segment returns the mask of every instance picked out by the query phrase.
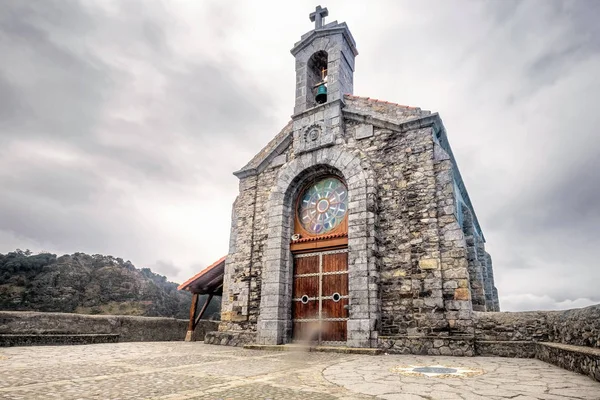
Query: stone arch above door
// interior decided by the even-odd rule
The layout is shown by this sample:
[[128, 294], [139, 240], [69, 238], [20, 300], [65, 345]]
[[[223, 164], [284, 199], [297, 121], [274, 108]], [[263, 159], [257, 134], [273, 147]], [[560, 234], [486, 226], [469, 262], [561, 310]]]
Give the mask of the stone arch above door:
[[350, 314], [348, 324], [348, 346], [359, 347], [370, 347], [375, 345], [377, 335], [373, 335], [379, 315], [376, 261], [373, 254], [375, 243], [374, 234], [375, 220], [374, 207], [376, 188], [374, 175], [367, 160], [357, 151], [352, 152], [340, 146], [303, 154], [285, 164], [280, 170], [274, 186], [271, 191], [267, 207], [268, 217], [268, 236], [262, 269], [262, 279], [261, 298], [257, 340], [261, 344], [281, 344], [289, 341], [291, 330], [291, 304], [292, 262], [290, 248], [290, 241], [292, 230], [292, 218], [294, 198], [304, 183], [312, 177], [335, 171], [345, 180], [348, 190], [348, 257], [350, 304]]

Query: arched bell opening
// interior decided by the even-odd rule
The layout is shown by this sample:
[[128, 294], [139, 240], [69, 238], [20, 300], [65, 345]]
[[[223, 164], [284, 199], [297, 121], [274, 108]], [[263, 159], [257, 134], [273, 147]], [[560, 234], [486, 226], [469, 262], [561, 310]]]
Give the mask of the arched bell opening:
[[307, 84], [308, 91], [307, 95], [308, 97], [307, 101], [311, 108], [312, 107], [327, 102], [327, 79], [328, 57], [328, 52], [321, 50], [314, 53], [309, 59], [307, 63]]

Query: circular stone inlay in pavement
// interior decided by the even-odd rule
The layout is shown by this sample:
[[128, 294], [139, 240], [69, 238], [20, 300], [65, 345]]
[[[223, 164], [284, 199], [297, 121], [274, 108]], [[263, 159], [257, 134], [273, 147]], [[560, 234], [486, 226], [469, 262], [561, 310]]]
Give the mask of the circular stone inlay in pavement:
[[396, 366], [390, 369], [391, 372], [399, 373], [401, 375], [417, 377], [421, 376], [441, 378], [452, 377], [470, 377], [480, 375], [484, 373], [484, 370], [459, 367], [449, 367], [440, 365], [424, 366], [416, 366], [412, 365], [410, 366]]
[[453, 374], [457, 372], [457, 370], [453, 368], [435, 367], [416, 367], [418, 368], [413, 368], [413, 372], [425, 373], [446, 374]]

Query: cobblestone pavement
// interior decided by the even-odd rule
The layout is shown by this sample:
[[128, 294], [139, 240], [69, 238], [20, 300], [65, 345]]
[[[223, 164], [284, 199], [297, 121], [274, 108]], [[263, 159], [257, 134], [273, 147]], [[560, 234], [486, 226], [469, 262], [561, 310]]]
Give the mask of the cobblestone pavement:
[[[537, 360], [497, 358], [467, 358], [383, 355], [377, 356], [296, 352], [268, 352], [207, 345], [201, 343], [159, 342], [155, 343], [125, 343], [76, 346], [22, 347], [0, 349], [0, 399], [168, 399], [172, 400], [195, 399], [393, 399], [585, 399], [600, 400], [600, 384], [584, 376], [569, 372]], [[414, 366], [431, 366], [435, 365], [473, 371], [480, 375], [457, 377], [443, 375], [436, 377], [405, 375]]]

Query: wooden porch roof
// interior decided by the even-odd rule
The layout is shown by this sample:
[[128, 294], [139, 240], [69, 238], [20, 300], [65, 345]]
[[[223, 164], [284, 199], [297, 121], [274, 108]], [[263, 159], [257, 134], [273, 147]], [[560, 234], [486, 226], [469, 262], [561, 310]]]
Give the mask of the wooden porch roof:
[[194, 294], [207, 294], [222, 295], [222, 291], [224, 271], [226, 256], [224, 256], [189, 279], [185, 282], [178, 286], [178, 290], [187, 290]]

